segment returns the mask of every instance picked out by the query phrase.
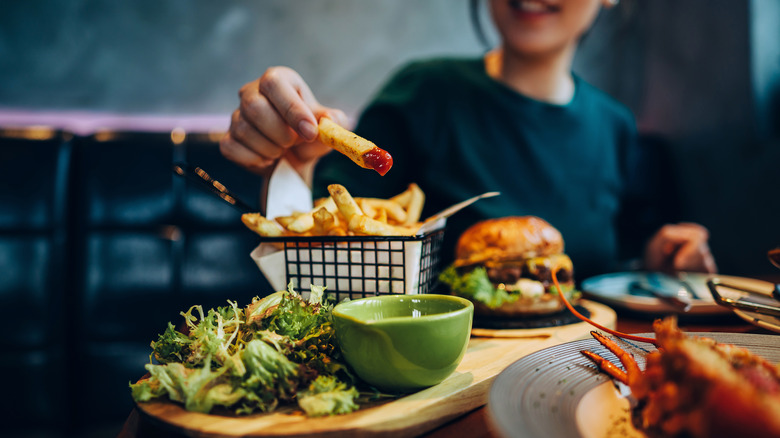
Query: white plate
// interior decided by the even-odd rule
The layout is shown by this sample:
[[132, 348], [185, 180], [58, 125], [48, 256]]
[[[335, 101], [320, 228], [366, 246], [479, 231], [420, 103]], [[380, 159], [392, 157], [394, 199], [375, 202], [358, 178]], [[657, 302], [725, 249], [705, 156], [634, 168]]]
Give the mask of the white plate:
[[[757, 326], [768, 330], [780, 333], [780, 318], [748, 311], [735, 309], [734, 313], [744, 320]], [[772, 283], [764, 282], [753, 289], [757, 292], [759, 292], [771, 298], [774, 286]]]
[[[627, 309], [638, 312], [656, 314], [684, 314], [679, 310], [674, 308], [654, 297], [636, 295], [629, 293], [629, 285], [633, 282], [646, 280], [649, 273], [641, 272], [622, 272], [591, 277], [583, 281], [580, 287], [587, 297], [605, 303], [614, 307]], [[768, 283], [758, 280], [748, 278], [710, 274], [690, 273], [685, 273], [680, 275], [692, 288], [696, 299], [692, 300], [692, 305], [689, 311], [684, 315], [715, 315], [729, 313], [732, 309], [716, 304], [706, 284], [709, 278], [715, 277], [746, 287], [763, 290], [767, 288]]]
[[[499, 374], [494, 381], [488, 395], [488, 417], [498, 433], [504, 437], [568, 437], [643, 436], [633, 428], [629, 419], [628, 402], [620, 396], [609, 378], [598, 370], [580, 351], [587, 349], [617, 363], [617, 359], [593, 338], [554, 346], [531, 354], [515, 362]], [[738, 334], [730, 333], [690, 333], [699, 336], [711, 337], [718, 342], [732, 344], [746, 348], [774, 363], [780, 362], [780, 343], [775, 335]], [[640, 365], [644, 369], [644, 359], [641, 352], [654, 350], [653, 345], [636, 343], [639, 350], [632, 350]]]
[[751, 312], [734, 309], [734, 313], [744, 320], [757, 326], [775, 332], [780, 333], [780, 319], [772, 316]]
[[[748, 297], [747, 300], [771, 306], [779, 307], [780, 303], [773, 298], [772, 293], [775, 287], [774, 283], [757, 280], [751, 280], [740, 278], [738, 282], [733, 285], [748, 289], [769, 299], [763, 299], [760, 297]], [[772, 331], [780, 333], [780, 317], [772, 316], [735, 308], [733, 310], [736, 315], [748, 322], [762, 328]], [[722, 287], [717, 290], [722, 296], [737, 300], [744, 297], [743, 292], [738, 292], [734, 293], [729, 287]], [[724, 283], [733, 283], [730, 277], [720, 276], [718, 278]]]

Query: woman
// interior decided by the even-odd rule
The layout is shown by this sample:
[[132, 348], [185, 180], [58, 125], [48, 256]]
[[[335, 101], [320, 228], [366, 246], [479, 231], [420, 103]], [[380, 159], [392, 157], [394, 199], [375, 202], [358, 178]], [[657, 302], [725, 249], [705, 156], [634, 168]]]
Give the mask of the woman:
[[653, 222], [654, 212], [630, 215], [625, 206], [641, 205], [641, 183], [634, 180], [639, 163], [635, 123], [628, 109], [571, 73], [572, 61], [581, 37], [593, 23], [601, 8], [614, 6], [612, 0], [489, 0], [490, 12], [501, 40], [496, 48], [478, 59], [438, 59], [412, 63], [395, 74], [364, 111], [354, 131], [392, 153], [395, 167], [383, 178], [357, 166], [317, 141], [316, 119], [327, 116], [342, 124], [347, 123], [343, 112], [320, 105], [302, 78], [287, 67], [274, 67], [240, 89], [241, 105], [233, 114], [230, 130], [219, 144], [224, 156], [261, 174], [268, 174], [282, 156], [317, 190], [337, 181], [359, 196], [389, 196], [401, 192], [409, 182], [417, 182], [427, 195], [425, 215], [484, 191], [501, 191], [502, 196], [478, 202], [449, 220], [447, 255], [461, 231], [478, 220], [490, 217], [527, 214], [543, 217], [561, 231], [580, 278], [626, 267], [621, 263], [640, 253], [630, 242], [644, 242], [644, 269], [716, 272], [714, 260], [708, 248], [708, 231], [696, 223], [666, 224], [652, 235], [644, 229]]

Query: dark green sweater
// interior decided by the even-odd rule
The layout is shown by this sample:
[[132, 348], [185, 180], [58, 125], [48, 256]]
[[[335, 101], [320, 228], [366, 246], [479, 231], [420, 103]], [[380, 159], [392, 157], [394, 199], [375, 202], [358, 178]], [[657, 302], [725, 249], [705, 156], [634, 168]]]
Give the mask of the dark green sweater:
[[[541, 102], [524, 96], [487, 76], [481, 59], [443, 59], [413, 63], [400, 70], [383, 88], [363, 113], [356, 128], [357, 133], [390, 152], [394, 159], [394, 167], [383, 177], [370, 170], [360, 168], [340, 154], [332, 153], [322, 159], [315, 173], [315, 196], [325, 196], [327, 183], [341, 182], [354, 196], [373, 196], [388, 197], [402, 192], [410, 182], [416, 182], [427, 195], [424, 217], [472, 196], [489, 191], [501, 191], [501, 196], [480, 201], [449, 219], [445, 240], [445, 263], [452, 260], [455, 240], [465, 228], [481, 219], [512, 215], [534, 215], [544, 218], [563, 233], [567, 252], [573, 259], [577, 279], [618, 269], [620, 232], [634, 228], [620, 223], [634, 163], [637, 135], [633, 117], [627, 108], [579, 78], [575, 78], [575, 96], [569, 104], [561, 106]], [[630, 235], [632, 243], [646, 238], [646, 226]], [[637, 256], [635, 247], [622, 255]]]

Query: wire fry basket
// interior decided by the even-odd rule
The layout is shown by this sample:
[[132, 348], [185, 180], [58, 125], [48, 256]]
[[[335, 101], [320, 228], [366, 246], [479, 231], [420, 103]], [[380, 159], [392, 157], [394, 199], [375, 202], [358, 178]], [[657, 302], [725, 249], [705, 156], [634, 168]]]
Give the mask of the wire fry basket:
[[[440, 258], [444, 229], [438, 229], [420, 236], [300, 236], [264, 238], [261, 245], [272, 245], [279, 250], [261, 257], [253, 252], [253, 258], [272, 284], [278, 286], [280, 271], [284, 272], [284, 284], [292, 283], [298, 291], [308, 291], [311, 284], [325, 286], [327, 295], [336, 295], [339, 301], [346, 298], [355, 299], [379, 295], [402, 294], [420, 294], [429, 293], [435, 284], [440, 270]], [[283, 268], [279, 270], [279, 264], [283, 264]]]

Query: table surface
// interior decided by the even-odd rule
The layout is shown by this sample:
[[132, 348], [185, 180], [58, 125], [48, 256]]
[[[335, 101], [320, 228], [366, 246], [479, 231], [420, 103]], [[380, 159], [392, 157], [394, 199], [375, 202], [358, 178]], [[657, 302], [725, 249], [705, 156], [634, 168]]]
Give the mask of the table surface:
[[[431, 438], [468, 437], [479, 437], [490, 438], [500, 436], [491, 427], [486, 415], [487, 410], [482, 406], [424, 435]], [[715, 321], [711, 320], [700, 321], [680, 319], [679, 325], [682, 330], [688, 332], [722, 332], [768, 334], [775, 333], [752, 325], [732, 314], [726, 314]], [[162, 438], [176, 438], [185, 436], [163, 431], [148, 422], [134, 409], [130, 414], [117, 438], [134, 438], [139, 437]], [[652, 319], [642, 315], [625, 314], [618, 311], [617, 330], [624, 333], [647, 333], [652, 332]]]

